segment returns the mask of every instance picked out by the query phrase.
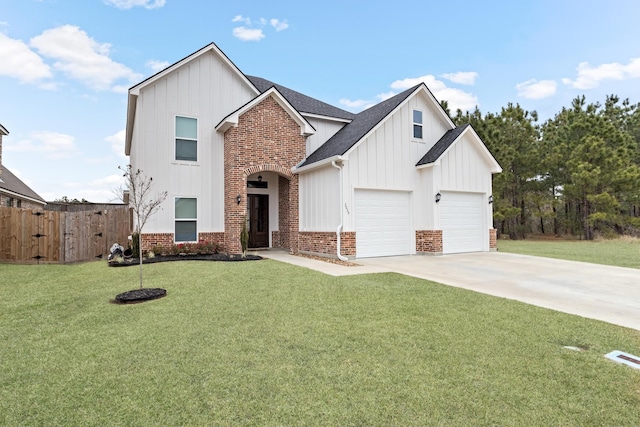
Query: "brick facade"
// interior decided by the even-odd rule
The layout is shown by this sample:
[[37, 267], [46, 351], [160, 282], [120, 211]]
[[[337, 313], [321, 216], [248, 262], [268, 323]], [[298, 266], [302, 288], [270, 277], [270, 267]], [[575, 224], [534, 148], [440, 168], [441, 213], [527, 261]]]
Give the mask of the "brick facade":
[[443, 243], [442, 230], [416, 230], [416, 253], [437, 254], [442, 254], [443, 250]]
[[[44, 205], [40, 203], [35, 203], [25, 199], [21, 199], [21, 198], [0, 193], [0, 206], [27, 209], [35, 210], [36, 209], [43, 209]], [[11, 200], [11, 203], [8, 202]]]
[[[299, 232], [299, 248], [301, 252], [305, 252], [333, 257], [337, 257], [337, 237], [335, 232]], [[356, 232], [341, 232], [341, 255], [348, 257], [355, 257], [356, 253]]]
[[[167, 249], [171, 247], [174, 243], [174, 233], [142, 233], [142, 243], [143, 251], [146, 251], [155, 246], [161, 247]], [[224, 251], [224, 242], [225, 232], [204, 232], [202, 233], [198, 233], [198, 241], [201, 242], [203, 241], [211, 243], [215, 243], [223, 246]]]
[[[268, 97], [239, 117], [238, 126], [228, 129], [224, 136], [224, 177], [225, 181], [224, 204], [225, 228], [224, 246], [226, 251], [236, 253], [241, 252], [240, 235], [242, 224], [246, 216], [247, 202], [246, 180], [249, 175], [264, 171], [276, 172], [279, 176], [279, 232], [277, 238], [272, 240], [272, 246], [284, 248], [294, 253], [298, 251], [298, 176], [291, 173], [291, 168], [305, 158], [306, 140], [300, 131], [300, 127], [272, 97]], [[236, 202], [240, 194], [240, 204]]]

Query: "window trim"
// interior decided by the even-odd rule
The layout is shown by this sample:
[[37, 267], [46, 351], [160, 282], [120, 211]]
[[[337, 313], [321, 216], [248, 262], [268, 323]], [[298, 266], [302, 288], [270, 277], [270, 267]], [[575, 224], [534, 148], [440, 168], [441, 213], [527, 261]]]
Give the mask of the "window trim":
[[[173, 240], [175, 244], [190, 243], [198, 243], [198, 210], [199, 208], [198, 197], [190, 196], [174, 196], [173, 213], [174, 220], [173, 233]], [[176, 218], [176, 203], [178, 199], [192, 199], [196, 201], [196, 218]], [[176, 230], [176, 222], [195, 222], [196, 229], [195, 232], [195, 240], [181, 241], [176, 240], [177, 235]]]
[[[423, 110], [417, 109], [412, 109], [411, 118], [412, 125], [411, 130], [412, 140], [420, 142], [424, 142], [424, 114]], [[416, 123], [415, 119], [415, 113], [419, 111], [421, 121]], [[421, 130], [421, 137], [416, 137], [416, 127], [419, 127]]]
[[[199, 141], [199, 125], [200, 125], [198, 117], [191, 116], [179, 114], [175, 114], [173, 123], [174, 127], [173, 138], [173, 161], [178, 162], [187, 162], [191, 164], [197, 163], [199, 158], [199, 150], [200, 146]], [[188, 141], [194, 141], [196, 144], [196, 160], [177, 159], [177, 149], [178, 139]], [[183, 118], [196, 120], [196, 138], [178, 137], [177, 132], [177, 118]]]

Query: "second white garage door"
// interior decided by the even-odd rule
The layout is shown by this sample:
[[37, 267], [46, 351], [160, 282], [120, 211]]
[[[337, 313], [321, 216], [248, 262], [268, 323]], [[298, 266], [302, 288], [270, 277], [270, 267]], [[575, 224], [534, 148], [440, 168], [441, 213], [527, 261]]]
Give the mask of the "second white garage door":
[[355, 197], [356, 258], [401, 255], [411, 254], [413, 245], [409, 192], [378, 190], [355, 190]]
[[489, 235], [483, 231], [488, 228], [483, 227], [484, 221], [483, 202], [484, 198], [482, 194], [476, 193], [448, 192], [443, 192], [440, 203], [440, 223], [443, 234], [443, 253], [452, 253], [475, 252], [484, 250], [484, 242], [485, 238], [484, 234]]

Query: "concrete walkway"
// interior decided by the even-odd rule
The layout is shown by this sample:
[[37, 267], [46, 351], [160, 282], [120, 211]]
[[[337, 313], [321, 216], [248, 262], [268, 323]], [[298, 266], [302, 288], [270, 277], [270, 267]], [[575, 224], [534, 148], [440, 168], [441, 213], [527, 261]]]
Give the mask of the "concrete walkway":
[[313, 269], [335, 276], [387, 272], [394, 272], [518, 301], [640, 330], [640, 270], [634, 269], [497, 252], [491, 252], [436, 256], [403, 256], [360, 259], [356, 261], [361, 266], [349, 267], [293, 255], [283, 251], [272, 250], [259, 253], [265, 257]]

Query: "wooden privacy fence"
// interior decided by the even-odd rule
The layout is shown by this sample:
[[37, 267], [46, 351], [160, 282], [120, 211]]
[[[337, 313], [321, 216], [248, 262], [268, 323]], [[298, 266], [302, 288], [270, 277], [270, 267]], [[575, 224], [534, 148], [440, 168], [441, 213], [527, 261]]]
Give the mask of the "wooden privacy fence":
[[126, 205], [114, 204], [46, 205], [45, 210], [37, 210], [0, 207], [0, 262], [29, 263], [67, 263], [99, 259], [108, 255], [111, 245], [117, 242], [126, 247], [130, 233], [130, 218], [129, 209]]

